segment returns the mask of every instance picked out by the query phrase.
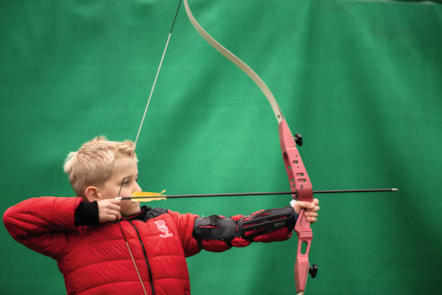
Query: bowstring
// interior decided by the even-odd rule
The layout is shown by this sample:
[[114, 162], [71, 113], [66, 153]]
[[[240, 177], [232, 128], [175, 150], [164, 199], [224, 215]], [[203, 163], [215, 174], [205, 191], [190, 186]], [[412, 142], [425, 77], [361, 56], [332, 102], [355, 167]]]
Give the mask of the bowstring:
[[[178, 6], [167, 38], [162, 54], [159, 65], [157, 69], [155, 77], [149, 94], [143, 114], [138, 129], [134, 142], [134, 147], [130, 155], [130, 159], [133, 159], [137, 145], [141, 132], [147, 113], [157, 82], [162, 66], [169, 44], [172, 34], [178, 15], [181, 5], [182, 0], [179, 0]], [[126, 167], [123, 179], [118, 192], [117, 198], [120, 197], [123, 185], [127, 176], [126, 176], [129, 166], [129, 162]]]
[[[176, 20], [178, 15], [182, 0], [179, 0], [178, 6], [166, 41], [161, 58], [150, 92], [143, 114], [137, 133], [134, 143], [134, 147], [129, 158], [133, 159], [137, 145], [138, 141], [146, 116], [153, 94], [158, 78], [159, 74], [161, 70], [165, 55], [167, 51], [169, 43]], [[133, 256], [129, 245], [127, 241], [123, 230], [120, 223], [120, 229], [124, 238], [133, 264], [142, 288], [145, 295], [147, 295], [147, 291], [144, 286], [144, 283], [142, 279], [135, 260]], [[126, 177], [129, 168], [130, 162], [127, 163], [125, 171], [118, 193], [117, 198], [120, 196]], [[153, 286], [153, 282], [151, 282], [152, 286], [152, 291], [154, 294]]]

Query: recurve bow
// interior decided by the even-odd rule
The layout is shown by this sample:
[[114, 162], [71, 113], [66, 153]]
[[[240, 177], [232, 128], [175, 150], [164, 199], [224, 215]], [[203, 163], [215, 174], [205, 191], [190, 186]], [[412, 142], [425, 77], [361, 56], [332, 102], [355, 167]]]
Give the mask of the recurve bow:
[[[300, 154], [296, 146], [302, 144], [302, 138], [297, 133], [295, 140], [273, 95], [269, 88], [257, 74], [251, 68], [235, 55], [218, 42], [202, 28], [193, 15], [189, 6], [188, 0], [184, 0], [185, 9], [189, 19], [192, 24], [201, 36], [220, 53], [246, 73], [262, 91], [268, 100], [273, 110], [279, 126], [279, 130], [280, 144], [284, 162], [289, 180], [293, 198], [300, 201], [307, 201], [311, 202], [313, 198], [312, 184], [308, 175]], [[317, 265], [309, 267], [309, 253], [313, 235], [310, 225], [305, 216], [304, 210], [301, 210], [294, 229], [298, 237], [298, 243], [297, 256], [295, 264], [294, 271], [296, 290], [298, 294], [303, 294], [305, 289], [307, 278], [309, 271], [314, 278], [317, 271]]]

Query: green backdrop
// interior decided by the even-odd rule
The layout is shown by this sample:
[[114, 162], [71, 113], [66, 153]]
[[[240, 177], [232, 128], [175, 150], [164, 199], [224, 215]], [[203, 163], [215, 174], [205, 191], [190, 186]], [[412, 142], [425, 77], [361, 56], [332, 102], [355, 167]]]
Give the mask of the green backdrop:
[[[196, 17], [207, 31], [256, 70], [272, 90], [292, 130], [303, 134], [304, 144], [300, 150], [315, 189], [399, 187], [399, 193], [320, 195], [321, 217], [313, 227], [314, 237], [309, 259], [320, 266], [317, 279], [309, 279], [306, 294], [434, 294], [442, 292], [440, 280], [442, 229], [440, 224], [442, 149], [442, 7], [434, 2], [413, 2], [313, 0], [191, 0], [190, 4]], [[73, 192], [62, 170], [65, 155], [94, 136], [104, 135], [113, 140], [134, 139], [177, 5], [177, 0], [88, 1], [1, 0], [0, 7], [0, 93], [2, 210], [26, 198], [45, 195], [72, 196]], [[157, 191], [167, 189], [168, 194], [263, 191], [283, 191], [289, 188], [280, 152], [276, 120], [266, 99], [249, 78], [210, 47], [193, 29], [182, 6], [138, 145], [140, 183], [144, 190]], [[193, 294], [274, 294], [294, 294], [293, 268], [296, 252], [296, 237], [286, 242], [257, 244], [219, 254], [205, 252], [188, 259]], [[2, 225], [0, 229], [1, 241], [0, 294], [65, 294], [63, 279], [54, 261], [30, 250], [12, 240]], [[260, 209], [287, 206], [288, 196], [249, 197], [170, 200], [151, 205], [200, 214], [247, 214]]]

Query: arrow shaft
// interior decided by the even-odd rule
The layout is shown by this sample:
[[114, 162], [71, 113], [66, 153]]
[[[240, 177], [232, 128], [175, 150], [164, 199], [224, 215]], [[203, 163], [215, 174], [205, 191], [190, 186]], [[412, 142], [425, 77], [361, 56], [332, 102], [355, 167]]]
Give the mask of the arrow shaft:
[[[191, 194], [169, 195], [163, 195], [164, 197], [169, 198], [187, 198], [210, 197], [223, 197], [244, 196], [248, 196], [271, 195], [296, 195], [296, 192], [289, 191], [291, 192], [255, 192], [233, 193], [229, 193], [207, 194]], [[395, 188], [382, 188], [380, 189], [360, 189], [338, 190], [323, 190], [313, 191], [314, 194], [343, 193], [357, 193], [390, 192], [394, 192], [399, 190]], [[147, 198], [145, 197], [139, 197], [133, 196], [135, 197], [121, 197], [122, 200], [142, 198]]]

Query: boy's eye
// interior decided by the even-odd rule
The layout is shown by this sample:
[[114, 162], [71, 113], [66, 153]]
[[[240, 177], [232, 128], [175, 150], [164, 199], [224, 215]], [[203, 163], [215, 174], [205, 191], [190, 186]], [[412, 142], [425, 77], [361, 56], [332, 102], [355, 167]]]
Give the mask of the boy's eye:
[[137, 182], [138, 180], [138, 178], [134, 179], [130, 178], [132, 177], [125, 178], [127, 177], [123, 178], [122, 183], [122, 185], [127, 185], [132, 184], [130, 183], [134, 181]]

